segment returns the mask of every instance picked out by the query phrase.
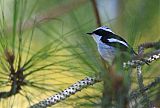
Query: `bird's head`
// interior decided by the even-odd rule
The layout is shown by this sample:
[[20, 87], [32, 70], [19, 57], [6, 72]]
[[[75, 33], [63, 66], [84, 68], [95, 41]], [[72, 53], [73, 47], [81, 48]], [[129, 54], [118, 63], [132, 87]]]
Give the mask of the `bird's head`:
[[113, 34], [115, 33], [111, 31], [111, 29], [106, 26], [103, 26], [99, 27], [92, 32], [90, 33], [86, 33], [92, 36], [96, 42], [100, 42], [98, 41], [102, 38], [100, 37], [111, 35], [109, 34]]

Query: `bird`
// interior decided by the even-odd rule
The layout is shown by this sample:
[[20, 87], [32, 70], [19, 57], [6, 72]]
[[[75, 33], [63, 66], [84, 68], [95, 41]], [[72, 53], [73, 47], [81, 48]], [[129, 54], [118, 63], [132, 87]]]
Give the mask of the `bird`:
[[112, 65], [117, 54], [117, 53], [124, 52], [130, 54], [132, 56], [138, 55], [137, 54], [133, 49], [127, 42], [127, 41], [120, 36], [114, 33], [109, 27], [105, 26], [102, 26], [95, 29], [95, 30], [89, 33], [87, 33], [87, 34], [92, 36], [96, 43], [97, 43], [98, 51], [101, 56], [108, 64]]

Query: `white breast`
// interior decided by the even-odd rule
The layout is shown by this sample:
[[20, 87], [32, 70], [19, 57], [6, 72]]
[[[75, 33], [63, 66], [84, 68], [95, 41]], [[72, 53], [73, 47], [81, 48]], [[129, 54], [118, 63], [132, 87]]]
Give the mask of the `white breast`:
[[107, 45], [102, 42], [101, 43], [101, 39], [100, 41], [101, 37], [97, 35], [94, 34], [92, 35], [97, 44], [98, 50], [100, 54], [105, 61], [110, 64], [112, 64], [112, 62], [116, 54], [116, 49], [114, 47], [110, 46]]
[[109, 64], [113, 64], [112, 63], [116, 54], [116, 49], [114, 47], [110, 46], [107, 45], [101, 42], [100, 42], [96, 45], [98, 45], [98, 50], [103, 59], [106, 60]]

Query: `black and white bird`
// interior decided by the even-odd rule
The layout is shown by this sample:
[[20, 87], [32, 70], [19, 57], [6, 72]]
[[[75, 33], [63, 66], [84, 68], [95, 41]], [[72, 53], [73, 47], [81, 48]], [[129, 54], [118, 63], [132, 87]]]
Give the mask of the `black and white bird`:
[[127, 52], [132, 55], [136, 55], [136, 54], [132, 47], [121, 37], [117, 35], [113, 32], [112, 33], [111, 29], [106, 26], [101, 26], [103, 27], [100, 27], [96, 29], [92, 32], [90, 33], [86, 33], [92, 36], [97, 44], [98, 50], [98, 51], [104, 60], [111, 65], [112, 64], [115, 57], [117, 53], [122, 52]]

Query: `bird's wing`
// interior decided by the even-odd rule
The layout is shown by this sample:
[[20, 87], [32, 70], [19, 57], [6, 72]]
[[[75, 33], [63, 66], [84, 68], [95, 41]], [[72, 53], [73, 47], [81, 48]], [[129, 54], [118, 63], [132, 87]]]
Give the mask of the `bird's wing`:
[[121, 51], [131, 52], [129, 53], [134, 54], [136, 54], [132, 47], [122, 38], [121, 37], [114, 34], [113, 34], [109, 36], [105, 36], [101, 38], [101, 41], [107, 45], [114, 47]]
[[[124, 39], [117, 35], [113, 34], [109, 36], [105, 36], [101, 38], [101, 41], [107, 45], [117, 48], [118, 50], [127, 52], [133, 55], [137, 55], [137, 54], [133, 49]], [[149, 64], [147, 60], [146, 62], [146, 60], [142, 58], [141, 61], [145, 62], [148, 66]]]

